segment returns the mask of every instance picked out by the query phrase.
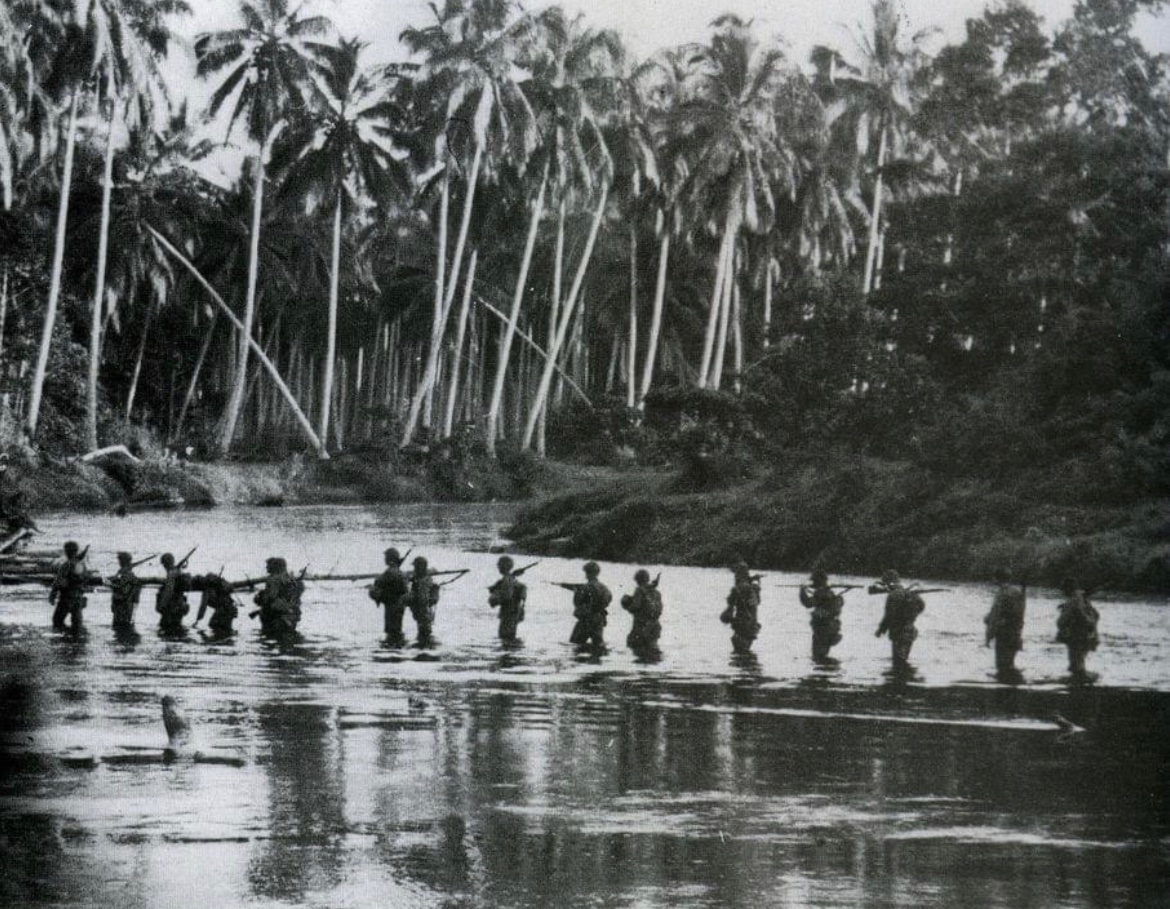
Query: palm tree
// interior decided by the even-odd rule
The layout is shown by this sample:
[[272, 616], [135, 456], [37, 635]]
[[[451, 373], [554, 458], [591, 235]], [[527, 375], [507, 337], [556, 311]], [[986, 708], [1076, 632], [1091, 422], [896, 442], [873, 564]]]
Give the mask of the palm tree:
[[[359, 58], [365, 43], [351, 38], [321, 53], [326, 64], [319, 81], [322, 97], [321, 110], [311, 110], [280, 143], [282, 149], [274, 154], [273, 171], [287, 170], [282, 192], [295, 196], [313, 196], [313, 203], [333, 208], [332, 239], [325, 366], [317, 433], [323, 444], [328, 437], [333, 386], [341, 270], [340, 255], [345, 202], [360, 206], [364, 197], [384, 201], [394, 189], [405, 196], [410, 190], [410, 175], [391, 142], [401, 112], [372, 74], [359, 68]], [[286, 163], [280, 151], [291, 159]]]
[[775, 100], [778, 91], [792, 76], [778, 47], [758, 44], [746, 23], [730, 14], [714, 21], [715, 32], [709, 45], [692, 49], [681, 88], [680, 100], [670, 115], [671, 140], [667, 153], [684, 175], [678, 188], [684, 205], [709, 232], [720, 234], [720, 240], [698, 376], [698, 387], [718, 386], [722, 347], [716, 348], [716, 337], [726, 338], [736, 276], [737, 237], [742, 227], [754, 232], [769, 230], [776, 211], [775, 186], [792, 187], [795, 183], [795, 159], [776, 127]]
[[[434, 140], [436, 165], [440, 170], [440, 201], [431, 341], [423, 379], [412, 399], [401, 442], [404, 447], [412, 440], [423, 403], [432, 393], [447, 318], [450, 312], [462, 267], [480, 175], [486, 163], [491, 179], [497, 180], [501, 160], [525, 161], [536, 147], [535, 116], [518, 79], [516, 59], [534, 39], [533, 20], [517, 13], [519, 6], [511, 0], [447, 0], [441, 10], [433, 6], [437, 21], [428, 27], [404, 29], [401, 39], [411, 51], [426, 58], [413, 78], [421, 103], [431, 108], [426, 135]], [[451, 142], [470, 138], [473, 153], [465, 181], [462, 212], [449, 272], [447, 268], [447, 246], [452, 153]], [[465, 332], [466, 325], [458, 325], [457, 332]]]
[[314, 39], [328, 34], [333, 26], [328, 17], [301, 17], [299, 7], [290, 10], [289, 0], [241, 0], [239, 8], [244, 27], [200, 35], [196, 40], [197, 72], [202, 78], [228, 70], [209, 102], [209, 114], [214, 117], [227, 101], [235, 97], [228, 133], [229, 137], [237, 119], [244, 117], [248, 136], [257, 146], [254, 170], [253, 207], [247, 284], [235, 376], [217, 444], [220, 454], [225, 455], [231, 446], [244, 397], [255, 309], [266, 156], [273, 140], [288, 123], [288, 111], [306, 107], [310, 77], [323, 71], [319, 60], [326, 46]]
[[872, 0], [873, 27], [871, 32], [860, 32], [854, 36], [859, 59], [853, 64], [846, 63], [838, 56], [820, 47], [813, 53], [833, 64], [829, 71], [833, 100], [843, 105], [845, 115], [837, 119], [837, 128], [843, 128], [863, 159], [873, 140], [877, 142], [872, 200], [868, 214], [869, 232], [861, 292], [868, 295], [874, 288], [883, 218], [884, 180], [892, 155], [899, 153], [913, 110], [920, 77], [927, 59], [921, 45], [930, 31], [918, 32], [905, 41], [900, 25], [902, 18], [896, 0]]
[[[615, 168], [603, 132], [603, 119], [614, 105], [624, 51], [615, 32], [584, 29], [581, 16], [569, 21], [555, 6], [540, 16], [540, 24], [546, 36], [546, 50], [535, 67], [529, 90], [548, 125], [543, 152], [556, 167], [556, 181], [563, 196], [575, 182], [588, 191], [597, 185], [595, 206], [584, 248], [569, 292], [563, 302], [554, 299], [552, 318], [556, 328], [551, 340], [529, 411], [521, 445], [530, 448], [550, 390], [552, 377], [579, 299], [605, 210]], [[562, 270], [564, 203], [561, 207], [554, 272], [558, 288]]]
[[155, 105], [155, 95], [162, 96], [162, 79], [157, 67], [158, 55], [165, 54], [171, 37], [167, 19], [176, 15], [189, 13], [191, 8], [182, 0], [96, 0], [91, 17], [95, 30], [104, 37], [97, 45], [101, 57], [94, 58], [101, 105], [108, 110], [102, 185], [101, 219], [91, 322], [86, 411], [86, 441], [90, 450], [98, 448], [97, 425], [98, 376], [100, 361], [102, 318], [108, 248], [115, 142], [115, 114], [120, 105], [127, 113], [127, 126], [137, 121], [139, 126], [148, 128]]

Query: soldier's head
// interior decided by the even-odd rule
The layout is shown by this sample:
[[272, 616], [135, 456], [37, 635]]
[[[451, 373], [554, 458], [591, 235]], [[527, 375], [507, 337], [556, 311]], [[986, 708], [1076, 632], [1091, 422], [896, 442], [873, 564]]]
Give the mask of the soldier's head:
[[120, 566], [125, 568], [131, 566], [133, 560], [131, 553], [123, 551], [117, 553], [117, 559]]
[[497, 564], [498, 569], [501, 575], [509, 574], [513, 570], [514, 562], [510, 556], [504, 555], [499, 558]]
[[384, 551], [384, 560], [386, 565], [400, 565], [402, 560], [398, 549], [394, 547], [390, 547]]
[[1061, 592], [1066, 595], [1071, 596], [1075, 594], [1079, 588], [1079, 584], [1076, 578], [1071, 576], [1067, 576], [1062, 579], [1060, 586]]
[[165, 569], [169, 569], [173, 567], [176, 562], [172, 553], [167, 552], [162, 554], [160, 557], [160, 562]]
[[741, 580], [750, 577], [750, 569], [747, 563], [742, 560], [738, 560], [732, 567], [733, 574], [737, 580]]
[[584, 574], [589, 578], [594, 578], [598, 576], [600, 572], [600, 566], [594, 561], [588, 561], [583, 567]]
[[881, 574], [881, 584], [887, 586], [894, 586], [900, 584], [900, 579], [899, 575], [895, 570], [887, 569]]
[[827, 573], [823, 570], [818, 569], [812, 572], [811, 579], [813, 586], [818, 587], [822, 587], [827, 585]]
[[287, 566], [285, 559], [278, 557], [271, 557], [266, 560], [265, 564], [267, 573], [271, 575], [280, 574], [286, 572]]
[[645, 569], [639, 569], [634, 576], [635, 583], [639, 585], [649, 584], [650, 579], [649, 572]]
[[416, 556], [412, 563], [415, 573], [418, 574], [425, 573], [428, 569], [428, 562], [426, 558], [422, 556]]
[[64, 544], [63, 549], [66, 557], [73, 558], [79, 553], [79, 545], [74, 541], [68, 541]]

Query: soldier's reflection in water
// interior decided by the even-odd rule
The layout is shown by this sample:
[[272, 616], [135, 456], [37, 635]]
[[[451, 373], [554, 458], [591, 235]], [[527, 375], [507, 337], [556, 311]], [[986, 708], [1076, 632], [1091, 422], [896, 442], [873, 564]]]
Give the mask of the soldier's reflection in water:
[[300, 901], [307, 893], [332, 888], [342, 881], [346, 853], [343, 760], [335, 733], [330, 707], [307, 704], [268, 703], [258, 706], [259, 732], [268, 745], [268, 775], [269, 797], [268, 838], [262, 843], [248, 870], [249, 884], [254, 895], [261, 898]]

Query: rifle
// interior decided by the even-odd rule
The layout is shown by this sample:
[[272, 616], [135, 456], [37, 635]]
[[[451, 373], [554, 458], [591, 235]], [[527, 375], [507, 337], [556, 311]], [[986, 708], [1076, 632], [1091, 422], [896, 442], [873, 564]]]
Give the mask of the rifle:
[[547, 582], [549, 583], [563, 588], [571, 592], [575, 592], [589, 585], [585, 582]]
[[470, 569], [462, 569], [453, 571], [443, 572], [443, 574], [451, 574], [455, 575], [448, 580], [435, 585], [439, 587], [446, 586], [453, 583], [461, 578], [465, 574], [469, 573]]
[[403, 564], [413, 551], [413, 547], [411, 547], [402, 555], [400, 557], [397, 563], [399, 567]]
[[78, 556], [78, 562], [84, 561], [91, 547], [91, 544], [88, 544], [81, 552]]
[[[133, 561], [129, 567], [132, 569], [140, 566], [152, 560], [157, 557], [157, 553], [152, 555], [136, 561]], [[221, 573], [222, 575], [222, 568]]]
[[660, 580], [661, 580], [662, 572], [659, 572], [655, 578], [654, 581], [650, 583], [651, 588], [656, 589], [658, 588]]
[[[507, 577], [512, 578], [516, 578], [523, 574], [528, 570], [539, 564], [540, 559], [518, 569], [514, 569], [509, 572]], [[494, 592], [505, 578], [502, 576], [488, 587], [488, 592]]]
[[[925, 594], [939, 592], [950, 592], [950, 588], [918, 588], [912, 586], [904, 589], [909, 593], [920, 594]], [[884, 585], [877, 584], [868, 586], [868, 591], [869, 595], [874, 595], [887, 594], [891, 592], [889, 588]]]
[[192, 548], [175, 566], [176, 570], [181, 571], [187, 564], [194, 553], [198, 548], [198, 544]]
[[[828, 584], [827, 587], [831, 589], [846, 591], [854, 589], [861, 589], [866, 585], [838, 584]], [[812, 585], [807, 584], [781, 584], [776, 586], [779, 588], [796, 588], [803, 589]]]

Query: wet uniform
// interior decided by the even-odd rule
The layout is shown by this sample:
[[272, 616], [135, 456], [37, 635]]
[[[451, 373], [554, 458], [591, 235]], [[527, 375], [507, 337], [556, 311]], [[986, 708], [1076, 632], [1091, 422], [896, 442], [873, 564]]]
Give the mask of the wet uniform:
[[274, 636], [288, 635], [295, 632], [301, 617], [300, 601], [304, 590], [304, 582], [285, 571], [267, 575], [263, 588], [254, 596], [254, 602], [258, 606], [262, 634]]
[[417, 575], [413, 573], [409, 585], [408, 606], [418, 628], [418, 643], [425, 645], [432, 641], [432, 630], [441, 589], [427, 571]]
[[916, 617], [925, 609], [925, 604], [921, 596], [897, 584], [888, 586], [883, 617], [877, 631], [877, 635], [888, 634], [891, 643], [892, 659], [895, 668], [903, 668], [908, 665], [909, 654], [918, 634], [915, 625]]
[[87, 605], [86, 594], [88, 573], [84, 559], [80, 557], [66, 557], [58, 566], [49, 594], [49, 603], [55, 605], [51, 623], [55, 629], [64, 629], [66, 617], [70, 619], [70, 627], [75, 630], [81, 629], [83, 623], [82, 612]]
[[1015, 670], [1015, 656], [1022, 648], [1022, 636], [1025, 614], [1025, 597], [1022, 589], [1013, 585], [1002, 584], [996, 592], [991, 609], [985, 619], [987, 644], [994, 640], [996, 669], [998, 674], [1007, 674]]
[[580, 646], [589, 646], [600, 648], [604, 646], [604, 629], [607, 622], [607, 611], [612, 598], [610, 590], [594, 576], [574, 590], [574, 616], [577, 620], [570, 637], [570, 643]]
[[217, 575], [208, 575], [193, 582], [193, 589], [201, 589], [200, 605], [197, 614], [196, 623], [200, 622], [207, 611], [211, 610], [211, 617], [208, 624], [209, 630], [216, 635], [230, 635], [234, 630], [233, 624], [240, 611], [234, 599], [231, 583]]
[[134, 613], [140, 598], [142, 584], [132, 567], [121, 567], [108, 582], [111, 592], [111, 609], [113, 617], [113, 627], [117, 629], [128, 629], [133, 627]]
[[156, 595], [156, 611], [160, 616], [159, 630], [166, 632], [182, 631], [182, 620], [188, 613], [190, 608], [185, 594], [189, 588], [190, 578], [177, 567], [168, 568], [165, 578]]
[[405, 599], [408, 592], [408, 586], [403, 573], [397, 565], [391, 565], [376, 579], [369, 592], [370, 599], [384, 608], [384, 631], [391, 644], [401, 645], [405, 640], [402, 626], [406, 607]]
[[489, 589], [489, 605], [494, 608], [499, 608], [499, 617], [498, 636], [502, 641], [511, 642], [516, 641], [519, 623], [524, 620], [527, 591], [527, 586], [510, 573], [500, 577]]
[[633, 625], [627, 637], [627, 647], [635, 651], [648, 651], [656, 649], [662, 631], [659, 619], [662, 613], [662, 599], [658, 589], [649, 583], [639, 585], [633, 593], [622, 597], [622, 607], [633, 616]]
[[761, 628], [758, 619], [758, 610], [760, 602], [760, 590], [758, 582], [748, 576], [737, 579], [727, 598], [727, 607], [720, 617], [723, 622], [731, 625], [733, 632], [732, 642], [734, 650], [738, 653], [749, 652]]
[[1057, 635], [1056, 640], [1067, 647], [1070, 672], [1077, 675], [1085, 674], [1085, 659], [1088, 653], [1096, 649], [1099, 642], [1097, 627], [1099, 619], [1099, 613], [1091, 604], [1085, 594], [1079, 590], [1066, 594], [1069, 598], [1058, 606]]
[[812, 655], [814, 660], [819, 661], [828, 659], [830, 649], [841, 641], [841, 627], [840, 616], [844, 602], [843, 597], [826, 584], [800, 588], [800, 601], [805, 608], [811, 610], [810, 624], [812, 629]]

